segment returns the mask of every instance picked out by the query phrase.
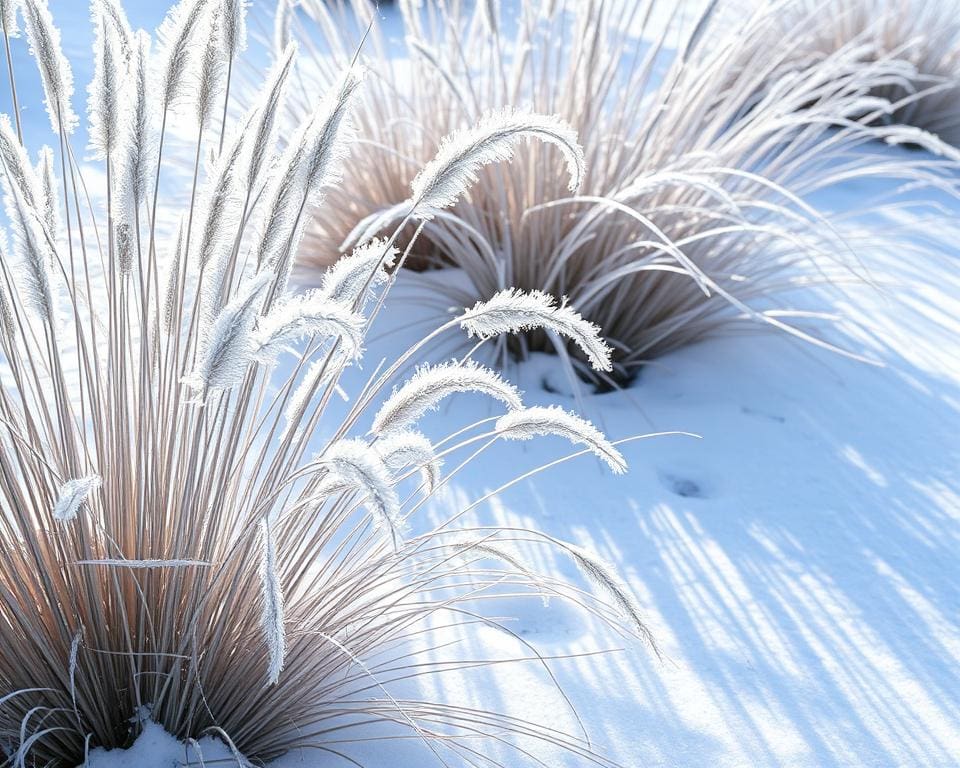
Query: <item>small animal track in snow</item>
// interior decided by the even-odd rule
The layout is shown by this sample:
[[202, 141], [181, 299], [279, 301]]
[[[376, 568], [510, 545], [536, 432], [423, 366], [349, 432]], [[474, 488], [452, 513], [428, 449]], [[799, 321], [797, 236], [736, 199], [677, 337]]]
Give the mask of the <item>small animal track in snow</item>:
[[544, 391], [553, 394], [559, 394], [560, 392], [554, 385], [550, 379], [550, 377], [544, 374], [541, 378], [541, 385]]
[[676, 495], [685, 498], [706, 498], [706, 494], [701, 484], [692, 479], [668, 472], [659, 472], [659, 478], [661, 483], [667, 490]]

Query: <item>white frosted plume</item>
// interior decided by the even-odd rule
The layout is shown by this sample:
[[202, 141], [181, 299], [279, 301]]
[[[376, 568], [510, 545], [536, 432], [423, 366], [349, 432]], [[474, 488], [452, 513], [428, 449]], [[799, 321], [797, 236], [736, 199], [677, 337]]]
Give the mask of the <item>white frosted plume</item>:
[[322, 483], [319, 492], [327, 490], [332, 493], [340, 492], [346, 488], [357, 491], [366, 497], [366, 504], [378, 526], [388, 529], [395, 548], [399, 545], [400, 524], [400, 502], [392, 486], [390, 470], [381, 457], [365, 441], [354, 439], [345, 439], [334, 442], [317, 460], [329, 473]]
[[496, 423], [496, 430], [502, 438], [513, 440], [527, 440], [539, 435], [554, 435], [564, 437], [572, 442], [585, 445], [608, 465], [614, 473], [621, 474], [626, 471], [627, 465], [622, 455], [593, 424], [557, 406], [543, 407], [538, 406], [515, 410], [501, 417]]
[[423, 366], [404, 384], [392, 394], [379, 410], [373, 421], [372, 433], [381, 434], [408, 428], [427, 412], [436, 408], [445, 397], [460, 392], [478, 392], [499, 400], [512, 409], [520, 408], [522, 404], [518, 390], [506, 381], [497, 373], [472, 361]]
[[311, 291], [287, 300], [273, 309], [269, 314], [259, 319], [255, 335], [255, 357], [262, 361], [270, 361], [299, 341], [314, 335], [338, 340], [345, 355], [351, 359], [357, 359], [361, 352], [365, 318], [342, 304], [329, 300], [319, 291]]
[[564, 155], [570, 180], [569, 187], [571, 192], [576, 192], [580, 187], [585, 169], [583, 151], [572, 128], [558, 117], [505, 108], [488, 113], [474, 127], [457, 131], [443, 140], [436, 155], [418, 174], [412, 183], [413, 199], [420, 216], [429, 216], [430, 209], [441, 209], [449, 207], [477, 181], [477, 174], [483, 166], [511, 159], [517, 143], [524, 138], [535, 138], [556, 145]]
[[241, 382], [251, 362], [253, 347], [252, 332], [256, 317], [262, 303], [264, 291], [274, 277], [268, 273], [261, 273], [242, 286], [236, 297], [223, 308], [214, 321], [206, 341], [199, 364], [193, 372], [184, 378], [184, 383], [203, 394], [209, 389], [224, 390], [232, 388]]
[[88, 476], [67, 480], [60, 488], [58, 498], [53, 510], [53, 518], [62, 523], [66, 523], [74, 519], [91, 494], [101, 486], [101, 478], [97, 475], [93, 474]]
[[506, 289], [493, 296], [490, 300], [479, 302], [460, 317], [461, 325], [472, 337], [489, 338], [507, 333], [515, 333], [538, 328], [550, 330], [570, 339], [584, 352], [593, 368], [602, 371], [611, 371], [611, 348], [604, 342], [596, 325], [583, 319], [573, 308], [563, 303], [557, 307], [554, 297], [540, 291], [521, 292], [515, 289]]

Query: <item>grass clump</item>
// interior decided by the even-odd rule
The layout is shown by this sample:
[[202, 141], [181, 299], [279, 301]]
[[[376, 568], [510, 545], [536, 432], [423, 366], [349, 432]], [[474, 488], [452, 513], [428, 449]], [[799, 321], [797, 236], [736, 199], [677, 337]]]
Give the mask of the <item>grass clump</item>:
[[[781, 27], [776, 9], [764, 8], [731, 28], [721, 20], [721, 3], [710, 3], [694, 24], [681, 24], [680, 13], [665, 3], [523, 3], [512, 18], [497, 4], [400, 3], [404, 36], [399, 53], [374, 21], [365, 57], [377, 74], [356, 104], [359, 142], [351, 154], [356, 183], [337, 191], [333, 204], [318, 210], [299, 256], [304, 278], [336, 261], [340, 253], [399, 220], [409, 195], [404, 180], [431, 157], [437, 137], [470, 126], [482, 115], [524, 105], [569, 122], [583, 145], [586, 171], [572, 192], [560, 170], [569, 159], [552, 144], [539, 142], [519, 147], [512, 165], [486, 167], [457, 205], [426, 222], [406, 264], [419, 269], [458, 267], [464, 280], [425, 278], [439, 308], [472, 306], [514, 288], [566, 297], [584, 318], [602, 328], [614, 352], [611, 372], [594, 372], [583, 349], [569, 350], [581, 374], [602, 384], [627, 382], [646, 361], [719, 330], [757, 322], [835, 350], [817, 324], [826, 319], [798, 299], [797, 288], [865, 277], [859, 259], [826, 216], [803, 201], [807, 195], [845, 180], [878, 176], [920, 180], [943, 173], [941, 166], [888, 160], [868, 149], [876, 138], [900, 141], [904, 134], [876, 123], [892, 107], [881, 86], [901, 81], [912, 65], [892, 55], [865, 59], [863, 50], [845, 47], [830, 51], [801, 71], [783, 71], [781, 45], [771, 45]], [[367, 26], [365, 4], [306, 1], [304, 15], [285, 18], [306, 39], [318, 38], [312, 83], [324, 83], [350, 51], [342, 44], [343, 31]], [[537, 328], [498, 344], [501, 355], [556, 349], [557, 336]], [[415, 229], [407, 225], [398, 242], [405, 243]]]
[[[776, 4], [769, 38], [742, 52], [741, 67], [753, 68], [756, 57], [765, 58], [771, 80], [793, 73], [801, 73], [845, 49], [865, 63], [899, 58], [906, 65], [900, 75], [875, 84], [869, 92], [891, 105], [877, 120], [886, 124], [909, 126], [926, 132], [948, 145], [960, 148], [960, 7], [952, 1], [886, 3], [881, 0], [831, 0], [824, 2], [809, 0], [788, 0]], [[773, 58], [768, 51], [780, 41], [789, 41]]]
[[[439, 335], [467, 326], [485, 337], [550, 322], [592, 350], [601, 368], [610, 362], [593, 326], [541, 295], [512, 294], [450, 321], [372, 376], [344, 409], [333, 408], [345, 371], [360, 359], [367, 330], [415, 239], [398, 252], [400, 232], [443, 215], [490, 162], [508, 158], [519, 139], [527, 135], [564, 144], [571, 175], [583, 173], [575, 134], [560, 120], [520, 111], [494, 116], [451, 138], [420, 172], [399, 223], [340, 261], [314, 292], [292, 296], [288, 278], [310, 210], [321, 210], [354, 176], [346, 158], [357, 105], [366, 86], [361, 69], [348, 63], [329, 92], [278, 148], [277, 124], [297, 66], [292, 43], [282, 51], [249, 110], [236, 121], [225, 120], [232, 75], [246, 38], [244, 4], [230, 0], [181, 0], [153, 40], [131, 29], [115, 0], [94, 2], [96, 73], [89, 102], [90, 144], [107, 171], [100, 188], [84, 177], [73, 150], [72, 78], [45, 0], [22, 0], [27, 34], [42, 72], [47, 105], [60, 145], [34, 168], [11, 121], [0, 120], [0, 176], [12, 240], [0, 258], [0, 550], [0, 737], [6, 765], [75, 766], [93, 746], [126, 746], [149, 717], [183, 740], [214, 733], [248, 760], [266, 760], [302, 745], [345, 756], [370, 722], [384, 724], [388, 736], [419, 738], [440, 764], [476, 764], [482, 738], [517, 747], [513, 760], [526, 761], [522, 739], [539, 739], [591, 763], [606, 764], [583, 739], [503, 715], [435, 700], [400, 699], [391, 692], [396, 682], [455, 668], [433, 628], [439, 623], [475, 627], [479, 603], [504, 596], [503, 587], [568, 596], [627, 636], [644, 636], [634, 601], [606, 567], [573, 547], [530, 531], [463, 528], [458, 513], [432, 527], [415, 514], [448, 479], [442, 461], [504, 440], [559, 433], [623, 471], [623, 456], [594, 427], [569, 413], [525, 411], [519, 392], [468, 357], [396, 382], [408, 362]], [[421, 415], [445, 396], [464, 391], [492, 394], [509, 422], [467, 424], [439, 444], [417, 429]], [[488, 553], [520, 543], [544, 544], [572, 554], [599, 589], [596, 597], [509, 558], [492, 567]], [[191, 141], [195, 160], [186, 197], [165, 185], [173, 122]], [[425, 663], [419, 654], [436, 646], [441, 659]], [[162, 224], [170, 218], [181, 221], [177, 235]]]

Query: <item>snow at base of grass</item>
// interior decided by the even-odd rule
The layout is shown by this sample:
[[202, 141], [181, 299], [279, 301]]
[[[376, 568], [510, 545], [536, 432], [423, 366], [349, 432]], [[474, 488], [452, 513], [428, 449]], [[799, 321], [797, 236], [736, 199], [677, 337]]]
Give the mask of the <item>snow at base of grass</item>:
[[237, 764], [229, 749], [220, 741], [208, 737], [201, 739], [194, 745], [186, 745], [169, 734], [160, 726], [151, 722], [146, 722], [140, 735], [132, 746], [127, 750], [116, 749], [112, 750], [96, 749], [91, 751], [85, 768], [170, 768], [174, 766], [191, 764], [199, 765], [201, 760], [207, 764], [218, 765]]

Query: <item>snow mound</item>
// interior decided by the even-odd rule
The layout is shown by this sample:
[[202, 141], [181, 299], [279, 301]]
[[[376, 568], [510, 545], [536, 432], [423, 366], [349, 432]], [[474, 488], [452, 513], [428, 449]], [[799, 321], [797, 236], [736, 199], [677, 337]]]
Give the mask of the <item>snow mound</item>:
[[166, 732], [162, 726], [150, 721], [144, 723], [142, 732], [131, 748], [107, 750], [100, 748], [91, 751], [84, 768], [172, 768], [176, 766], [209, 764], [222, 765], [237, 764], [230, 751], [221, 741], [206, 737], [201, 739], [194, 745], [185, 744]]

